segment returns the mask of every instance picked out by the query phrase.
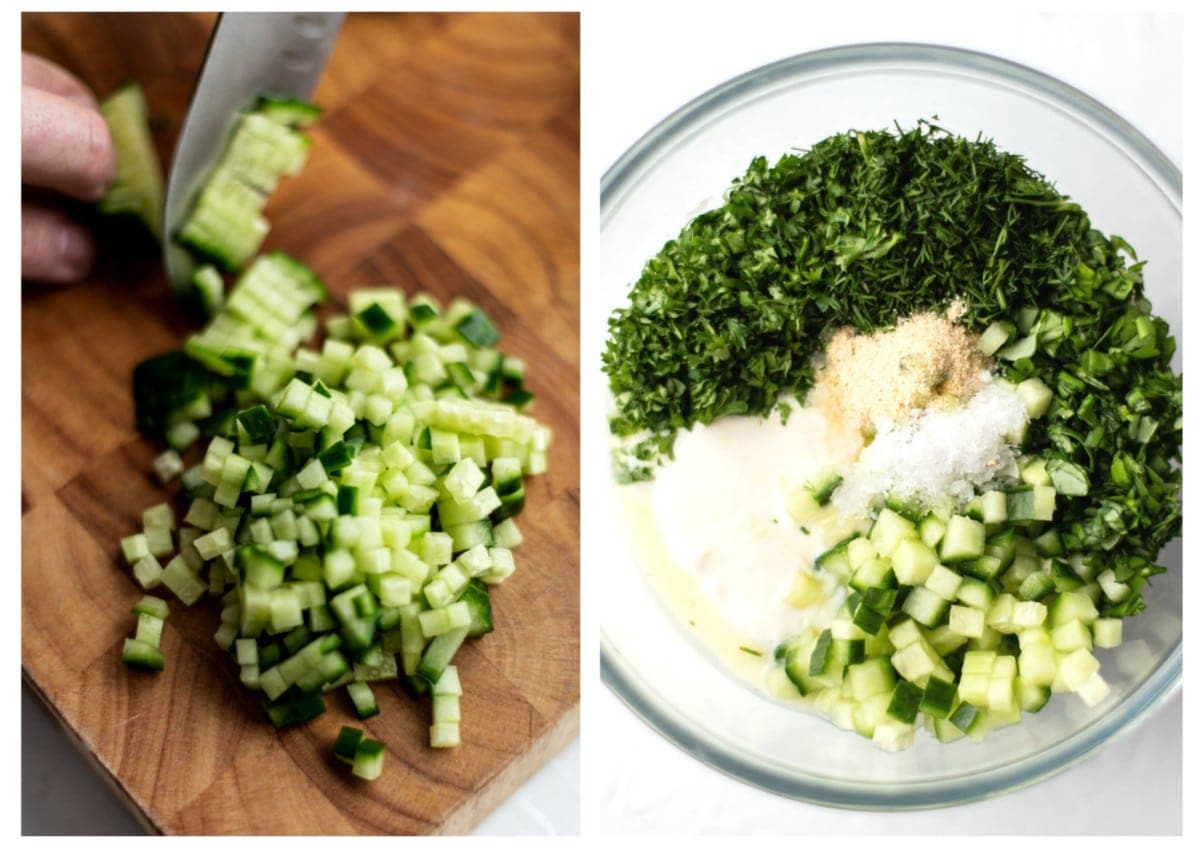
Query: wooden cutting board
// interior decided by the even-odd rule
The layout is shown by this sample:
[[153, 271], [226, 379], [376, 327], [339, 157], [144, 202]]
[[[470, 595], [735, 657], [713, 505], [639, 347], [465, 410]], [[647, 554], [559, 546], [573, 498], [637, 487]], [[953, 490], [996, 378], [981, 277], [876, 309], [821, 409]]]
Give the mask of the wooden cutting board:
[[[357, 723], [342, 691], [329, 695], [327, 715], [277, 734], [211, 637], [218, 624], [215, 604], [173, 605], [164, 636], [165, 670], [156, 676], [128, 672], [119, 662], [121, 641], [133, 631], [129, 608], [141, 594], [119, 559], [119, 537], [138, 530], [141, 510], [163, 499], [163, 490], [148, 472], [155, 449], [135, 433], [129, 378], [137, 361], [179, 345], [193, 327], [170, 297], [159, 262], [106, 253], [88, 283], [69, 289], [24, 288], [22, 311], [22, 653], [25, 676], [153, 830], [165, 833], [460, 833], [468, 830], [577, 733], [579, 680], [578, 275], [578, 15], [351, 15], [316, 98], [326, 109], [304, 174], [283, 184], [267, 209], [274, 228], [265, 246], [292, 252], [325, 278], [337, 304], [352, 287], [388, 285], [474, 299], [491, 314], [504, 336], [501, 348], [528, 361], [535, 415], [554, 429], [549, 473], [530, 482], [516, 575], [493, 593], [497, 631], [463, 648], [458, 661], [465, 687], [463, 745], [451, 751], [428, 749], [429, 702], [413, 702], [395, 686], [377, 686], [382, 713], [360, 724], [389, 746], [383, 776], [370, 785], [352, 778], [332, 760], [331, 744], [342, 723]], [[212, 15], [24, 15], [23, 48], [62, 63], [103, 95], [128, 78], [144, 83], [163, 161], [170, 155], [213, 20]]]

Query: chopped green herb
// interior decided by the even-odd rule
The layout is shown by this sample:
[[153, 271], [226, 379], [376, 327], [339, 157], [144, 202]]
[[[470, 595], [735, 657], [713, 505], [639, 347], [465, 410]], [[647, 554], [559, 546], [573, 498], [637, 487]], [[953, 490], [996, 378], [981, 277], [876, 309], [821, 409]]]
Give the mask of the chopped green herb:
[[759, 657], [763, 656], [762, 652], [752, 648], [745, 646], [739, 646], [739, 650], [743, 652], [754, 656]]

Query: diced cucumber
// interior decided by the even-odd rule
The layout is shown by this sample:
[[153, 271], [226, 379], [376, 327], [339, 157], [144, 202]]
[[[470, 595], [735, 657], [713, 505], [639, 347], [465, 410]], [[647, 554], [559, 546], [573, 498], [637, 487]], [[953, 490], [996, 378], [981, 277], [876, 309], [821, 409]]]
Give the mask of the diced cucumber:
[[334, 743], [334, 754], [337, 759], [347, 764], [353, 764], [359, 743], [363, 740], [365, 734], [361, 730], [343, 725]]
[[812, 676], [810, 670], [812, 654], [815, 644], [812, 640], [790, 645], [786, 650], [784, 656], [784, 670], [788, 678], [795, 686], [801, 695], [809, 694], [813, 689], [811, 681]]
[[972, 578], [965, 578], [959, 585], [957, 597], [962, 603], [980, 610], [987, 610], [995, 600], [995, 592], [989, 584], [980, 580]]
[[940, 660], [935, 652], [925, 641], [921, 640], [910, 644], [894, 653], [890, 659], [891, 664], [900, 676], [919, 685], [924, 685], [938, 668]]
[[936, 564], [925, 581], [925, 588], [947, 601], [953, 601], [957, 596], [958, 591], [964, 578], [952, 570], [941, 564]]
[[950, 722], [962, 732], [969, 735], [982, 729], [985, 724], [985, 715], [984, 711], [969, 703], [964, 702], [959, 705], [950, 718]]
[[1092, 623], [1094, 647], [1109, 649], [1116, 648], [1122, 644], [1122, 619], [1116, 618], [1098, 618]]
[[982, 636], [985, 623], [985, 616], [983, 610], [961, 605], [952, 605], [949, 609], [949, 627], [951, 631], [959, 635], [970, 638]]
[[956, 515], [951, 517], [947, 523], [946, 530], [940, 544], [939, 552], [943, 562], [959, 562], [976, 558], [984, 555], [986, 537], [984, 525], [964, 516]]
[[1118, 603], [1125, 599], [1131, 592], [1130, 587], [1124, 583], [1118, 582], [1112, 569], [1107, 569], [1096, 576], [1096, 580], [1107, 599], [1114, 603]]
[[911, 589], [902, 606], [902, 610], [914, 620], [929, 628], [936, 627], [941, 621], [944, 616], [949, 605], [947, 601], [923, 586], [916, 586]]
[[1024, 601], [1038, 601], [1055, 590], [1055, 581], [1051, 575], [1042, 571], [1036, 571], [1031, 573], [1022, 581], [1017, 590], [1017, 596]]
[[954, 684], [935, 677], [930, 677], [923, 692], [919, 707], [921, 711], [936, 718], [944, 719], [949, 718], [954, 708], [957, 697], [957, 689]]
[[805, 483], [805, 487], [811, 494], [813, 501], [819, 506], [823, 507], [828, 504], [832, 496], [842, 481], [842, 477], [836, 473], [830, 472]]
[[149, 671], [160, 671], [164, 665], [163, 656], [159, 648], [133, 638], [128, 638], [124, 640], [122, 652], [122, 662], [129, 667]]
[[898, 583], [915, 586], [924, 584], [934, 568], [939, 565], [937, 554], [921, 542], [911, 538], [904, 538], [898, 542], [892, 555], [892, 567]]
[[1058, 596], [1050, 605], [1049, 626], [1053, 628], [1070, 621], [1078, 620], [1090, 626], [1099, 616], [1094, 603], [1087, 595], [1081, 592], [1068, 592]]
[[1090, 649], [1092, 645], [1092, 636], [1088, 626], [1078, 619], [1065, 622], [1051, 630], [1051, 642], [1058, 651], [1066, 653], [1081, 649]]
[[896, 584], [896, 578], [887, 559], [876, 557], [854, 572], [849, 581], [850, 587], [860, 592], [864, 592], [872, 588], [893, 588]]
[[169, 607], [166, 601], [155, 596], [145, 595], [135, 605], [132, 609], [133, 614], [143, 614], [150, 615], [165, 619], [169, 613]]
[[1032, 357], [1037, 352], [1037, 336], [1029, 335], [1016, 340], [999, 349], [995, 354], [997, 358], [1009, 361], [1015, 361]]
[[998, 524], [1007, 520], [1007, 502], [1006, 495], [1000, 491], [993, 490], [983, 493], [980, 497], [982, 519], [985, 524]]
[[1030, 685], [1043, 686], [1049, 686], [1056, 677], [1058, 665], [1058, 654], [1051, 645], [1030, 645], [1023, 648], [1018, 658], [1019, 676]]
[[986, 356], [992, 356], [1011, 340], [1016, 333], [1016, 329], [1012, 323], [1002, 320], [998, 320], [989, 325], [980, 336], [977, 342], [978, 349]]
[[347, 685], [346, 689], [353, 703], [358, 718], [367, 718], [379, 714], [379, 708], [374, 694], [367, 683], [362, 681], [355, 681]]
[[863, 661], [846, 668], [846, 678], [852, 697], [859, 702], [872, 696], [891, 692], [895, 685], [895, 675], [891, 666], [887, 659], [882, 657]]
[[906, 680], [899, 680], [896, 685], [887, 709], [887, 714], [897, 720], [907, 724], [914, 723], [924, 696], [924, 691], [919, 687]]
[[1055, 557], [1064, 554], [1064, 547], [1058, 531], [1052, 528], [1047, 530], [1035, 539], [1034, 543], [1039, 554], [1044, 557]]
[[905, 619], [889, 630], [889, 639], [894, 648], [898, 650], [923, 639], [920, 629], [912, 619]]
[[944, 625], [929, 631], [928, 636], [928, 642], [930, 646], [938, 655], [943, 657], [956, 651], [966, 643], [967, 638], [951, 631], [948, 625]]
[[1039, 684], [1032, 682], [1023, 676], [1017, 678], [1016, 685], [1016, 698], [1019, 708], [1025, 712], [1034, 713], [1038, 712], [1048, 703], [1051, 693], [1049, 685]]
[[936, 718], [934, 721], [934, 732], [937, 739], [944, 743], [954, 742], [964, 737], [963, 731], [954, 723], [948, 718]]
[[417, 674], [424, 680], [432, 684], [437, 683], [442, 673], [449, 664], [467, 636], [469, 628], [464, 626], [439, 635], [433, 639], [424, 653], [417, 668]]
[[372, 781], [381, 776], [385, 753], [385, 745], [381, 741], [363, 738], [358, 742], [352, 762], [352, 774], [364, 780]]
[[918, 535], [914, 523], [890, 509], [884, 508], [879, 513], [869, 533], [868, 537], [881, 557], [890, 557], [901, 541], [905, 539], [917, 539]]
[[832, 632], [827, 629], [820, 633], [810, 653], [808, 672], [809, 677], [816, 677], [826, 674], [831, 669], [833, 639]]
[[1018, 602], [1015, 596], [1005, 593], [997, 596], [986, 613], [986, 623], [988, 627], [1002, 634], [1011, 634], [1020, 628], [1013, 622]]
[[840, 578], [845, 579], [849, 578], [852, 573], [848, 550], [852, 540], [847, 539], [831, 548], [820, 555], [814, 560], [814, 567], [828, 572]]
[[919, 536], [923, 544], [930, 548], [936, 549], [945, 532], [946, 527], [946, 523], [942, 521], [936, 516], [931, 514], [922, 519], [918, 525], [918, 530]]
[[1011, 491], [1007, 493], [1007, 502], [1008, 520], [1012, 522], [1049, 521], [1054, 518], [1056, 492], [1053, 487], [1045, 485], [1036, 485], [1031, 488]]
[[1018, 384], [1016, 388], [1016, 394], [1025, 406], [1027, 414], [1030, 419], [1036, 419], [1042, 417], [1047, 411], [1053, 399], [1053, 393], [1042, 380], [1036, 377], [1031, 377]]

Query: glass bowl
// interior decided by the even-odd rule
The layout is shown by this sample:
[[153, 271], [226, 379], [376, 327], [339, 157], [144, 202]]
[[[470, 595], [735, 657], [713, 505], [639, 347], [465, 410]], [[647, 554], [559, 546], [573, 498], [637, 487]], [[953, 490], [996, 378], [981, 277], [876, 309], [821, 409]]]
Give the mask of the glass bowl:
[[1019, 153], [1088, 211], [1097, 229], [1126, 237], [1146, 264], [1147, 295], [1181, 342], [1181, 174], [1138, 130], [1091, 98], [1051, 77], [995, 57], [957, 49], [915, 44], [872, 44], [819, 51], [777, 62], [733, 79], [688, 104], [646, 134], [606, 173], [602, 181], [600, 274], [585, 324], [585, 357], [587, 540], [599, 603], [602, 678], [614, 692], [652, 727], [697, 759], [729, 775], [781, 795], [834, 806], [899, 809], [951, 805], [1008, 791], [1060, 772], [1134, 725], [1181, 683], [1181, 543], [1171, 543], [1160, 560], [1168, 569], [1146, 593], [1148, 611], [1125, 622], [1125, 644], [1099, 654], [1113, 694], [1095, 709], [1068, 695], [1054, 697], [1046, 709], [977, 742], [940, 743], [921, 731], [914, 746], [898, 754], [879, 751], [868, 740], [757, 693], [719, 665], [648, 586], [621, 532], [620, 507], [609, 464], [606, 416], [612, 404], [599, 365], [609, 312], [623, 303], [644, 262], [699, 212], [719, 204], [723, 192], [757, 154], [771, 160], [842, 130], [911, 126], [924, 117], [959, 135], [992, 137], [1001, 148]]

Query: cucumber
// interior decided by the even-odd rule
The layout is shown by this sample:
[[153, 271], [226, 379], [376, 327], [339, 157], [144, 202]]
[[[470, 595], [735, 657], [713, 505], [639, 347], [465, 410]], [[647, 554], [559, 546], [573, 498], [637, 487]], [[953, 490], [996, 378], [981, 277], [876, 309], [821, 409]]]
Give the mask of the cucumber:
[[1051, 693], [1050, 686], [1033, 683], [1022, 677], [1018, 677], [1016, 681], [1016, 695], [1017, 703], [1022, 711], [1030, 713], [1037, 713], [1048, 703]]
[[897, 682], [887, 709], [887, 714], [897, 720], [907, 724], [913, 724], [915, 720], [924, 697], [924, 692], [921, 688], [906, 680], [901, 680]]
[[379, 714], [379, 708], [374, 694], [367, 683], [363, 681], [355, 681], [346, 686], [347, 693], [350, 697], [358, 717], [366, 718]]
[[164, 666], [164, 657], [158, 647], [133, 638], [125, 638], [123, 645], [121, 660], [126, 666], [141, 670], [156, 672], [161, 670]]
[[[322, 692], [344, 685], [361, 718], [380, 707], [368, 683], [399, 678], [406, 691], [434, 698], [430, 745], [447, 748], [459, 742], [459, 685], [451, 661], [464, 640], [493, 630], [489, 588], [512, 575], [522, 535], [512, 517], [525, 505], [524, 475], [543, 472], [551, 433], [537, 421], [483, 396], [484, 374], [499, 373], [504, 392], [523, 385], [524, 365], [491, 348], [473, 348], [466, 336], [481, 344], [487, 339], [478, 308], [462, 300], [409, 336], [402, 292], [370, 289], [350, 296], [353, 317], [318, 350], [294, 350], [317, 329], [313, 311], [327, 296], [321, 281], [300, 263], [278, 252], [258, 257], [241, 273], [211, 321], [178, 352], [154, 359], [136, 370], [141, 423], [156, 434], [176, 433], [180, 451], [203, 433], [209, 440], [201, 462], [184, 471], [184, 490], [189, 500], [176, 547], [174, 514], [165, 503], [145, 511], [142, 530], [122, 539], [122, 553], [145, 586], [158, 581], [190, 605], [206, 592], [220, 597], [224, 609], [213, 641], [238, 659], [240, 681], [261, 697], [270, 722], [283, 729], [323, 713]], [[147, 598], [137, 604], [137, 632], [122, 654], [135, 667], [161, 669], [163, 600]], [[833, 650], [839, 686], [844, 666], [865, 658], [864, 632], [843, 616]], [[462, 395], [439, 396], [442, 386], [410, 383], [404, 367], [429, 356], [445, 374], [454, 375]], [[245, 183], [226, 174], [214, 184], [258, 203]], [[871, 603], [888, 610], [895, 599], [873, 592]], [[219, 271], [210, 265], [202, 275], [220, 285]], [[249, 175], [254, 156], [237, 166]]]
[[814, 562], [814, 567], [820, 570], [826, 571], [842, 579], [847, 579], [851, 576], [852, 570], [849, 557], [849, 548], [853, 538], [844, 540], [826, 551], [817, 557]]
[[833, 656], [832, 651], [833, 639], [831, 630], [827, 629], [820, 633], [811, 651], [808, 672], [809, 677], [816, 677], [824, 675], [831, 670]]
[[436, 684], [467, 636], [469, 627], [463, 626], [440, 635], [431, 640], [420, 660], [417, 670], [418, 677], [431, 684]]
[[892, 566], [897, 582], [906, 585], [922, 585], [939, 563], [937, 554], [931, 549], [917, 539], [906, 538], [899, 541], [892, 554]]
[[939, 719], [948, 719], [953, 711], [957, 697], [957, 688], [954, 684], [935, 677], [930, 677], [922, 695], [919, 707], [922, 712]]
[[809, 639], [801, 644], [792, 644], [787, 646], [783, 657], [786, 676], [796, 688], [801, 695], [806, 695], [815, 690], [810, 672], [811, 659], [815, 643]]
[[372, 781], [378, 778], [382, 772], [385, 752], [385, 744], [377, 740], [363, 738], [357, 743], [352, 762], [352, 774], [364, 780]]
[[896, 683], [896, 676], [890, 663], [886, 658], [880, 657], [864, 661], [848, 667], [846, 671], [846, 682], [852, 698], [857, 701], [862, 701], [872, 696], [890, 694]]
[[890, 557], [902, 540], [907, 539], [919, 539], [915, 523], [890, 509], [884, 508], [879, 513], [869, 533], [868, 537], [882, 557]]
[[1054, 514], [1057, 491], [1051, 486], [1040, 485], [1025, 489], [1010, 491], [1007, 495], [1007, 503], [1008, 521], [1017, 522], [1052, 521]]
[[980, 557], [984, 554], [986, 541], [985, 528], [982, 523], [961, 515], [954, 515], [948, 520], [945, 533], [940, 543], [939, 551], [942, 562], [955, 563]]
[[365, 734], [361, 730], [343, 725], [334, 743], [334, 754], [337, 759], [347, 764], [353, 764], [359, 743], [363, 740]]
[[294, 115], [300, 110], [270, 100], [259, 102], [274, 114], [247, 113], [240, 118], [216, 166], [204, 184], [175, 238], [199, 257], [226, 271], [237, 271], [244, 267], [257, 252], [269, 229], [269, 224], [261, 213], [280, 176], [297, 174], [305, 164], [310, 143], [308, 137], [291, 127], [303, 123], [290, 118], [280, 119], [281, 109]]
[[822, 508], [828, 504], [833, 494], [841, 483], [843, 478], [839, 475], [832, 472], [805, 483], [805, 487], [811, 494], [813, 501]]
[[108, 125], [116, 156], [116, 176], [98, 206], [100, 213], [112, 215], [129, 214], [140, 220], [156, 240], [161, 240], [164, 190], [162, 169], [150, 131], [147, 105], [140, 85], [132, 82], [120, 87], [99, 103], [99, 111]]
[[492, 611], [489, 594], [485, 584], [473, 578], [463, 592], [461, 600], [467, 604], [470, 615], [470, 622], [467, 635], [474, 638], [493, 631]]
[[936, 627], [943, 619], [949, 606], [947, 601], [923, 586], [915, 586], [909, 593], [902, 606], [902, 611], [912, 619], [928, 628]]
[[1008, 321], [998, 320], [989, 325], [980, 336], [977, 342], [978, 349], [986, 356], [993, 356], [1013, 338], [1016, 332], [1014, 325]]
[[973, 705], [965, 702], [959, 705], [948, 720], [963, 733], [969, 735], [977, 732], [985, 726], [985, 712]]
[[323, 112], [322, 108], [313, 104], [293, 98], [282, 98], [264, 95], [259, 98], [255, 106], [256, 112], [275, 122], [291, 128], [304, 128], [315, 124]]

